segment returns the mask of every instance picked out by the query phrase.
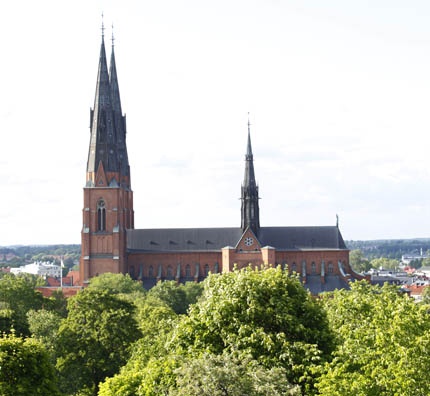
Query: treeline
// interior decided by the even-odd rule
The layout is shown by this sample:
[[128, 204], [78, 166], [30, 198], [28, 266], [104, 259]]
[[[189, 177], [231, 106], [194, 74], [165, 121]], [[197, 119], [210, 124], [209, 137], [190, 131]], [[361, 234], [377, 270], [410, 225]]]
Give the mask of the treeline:
[[81, 248], [79, 244], [59, 244], [57, 245], [25, 246], [0, 247], [0, 267], [17, 267], [36, 261], [47, 261], [59, 264], [61, 259], [62, 259], [66, 267], [71, 268], [79, 263]]
[[59, 290], [49, 299], [36, 292], [37, 279], [30, 276], [2, 275], [0, 288], [0, 395], [101, 396], [242, 396], [321, 395], [325, 396], [376, 395], [424, 396], [430, 394], [430, 383], [427, 378], [430, 361], [430, 323], [428, 297], [419, 305], [392, 286], [373, 286], [364, 281], [351, 283], [351, 291], [343, 290], [326, 294], [317, 299], [306, 292], [298, 278], [279, 268], [254, 269], [248, 268], [224, 274], [212, 274], [204, 282], [179, 285], [173, 281], [160, 282], [148, 292], [127, 275], [105, 274], [92, 279], [88, 287], [66, 301]]
[[[0, 266], [9, 266], [14, 267], [26, 264], [35, 261], [55, 261], [59, 263], [60, 257], [62, 257], [66, 266], [71, 267], [79, 263], [81, 248], [80, 244], [58, 244], [60, 245], [25, 246], [0, 247]], [[404, 239], [382, 240], [370, 240], [358, 241], [352, 240], [344, 241], [350, 250], [360, 250], [366, 259], [370, 260], [383, 257], [386, 258], [400, 260], [403, 255], [420, 255], [421, 252], [425, 253], [430, 250], [430, 239]]]
[[390, 259], [400, 260], [403, 255], [420, 255], [421, 252], [425, 253], [430, 250], [430, 239], [395, 239], [391, 240], [379, 240], [357, 241], [344, 241], [350, 250], [360, 250], [367, 259], [370, 260], [383, 257]]

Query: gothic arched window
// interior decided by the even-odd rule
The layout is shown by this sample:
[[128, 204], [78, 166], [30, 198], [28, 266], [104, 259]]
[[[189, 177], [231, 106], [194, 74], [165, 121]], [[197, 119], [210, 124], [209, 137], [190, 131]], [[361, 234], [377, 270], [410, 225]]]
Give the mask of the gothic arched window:
[[167, 278], [169, 279], [173, 279], [173, 274], [171, 266], [169, 265], [167, 268]]
[[153, 266], [151, 265], [148, 270], [148, 277], [151, 278], [154, 276]]
[[187, 264], [185, 268], [185, 277], [190, 278], [191, 276], [191, 269], [189, 264]]
[[209, 275], [209, 265], [207, 264], [205, 264], [204, 269], [204, 275], [205, 277]]
[[106, 231], [106, 212], [105, 203], [103, 199], [102, 199], [98, 201], [97, 206], [97, 231]]
[[328, 264], [328, 273], [333, 273], [333, 265], [330, 261]]

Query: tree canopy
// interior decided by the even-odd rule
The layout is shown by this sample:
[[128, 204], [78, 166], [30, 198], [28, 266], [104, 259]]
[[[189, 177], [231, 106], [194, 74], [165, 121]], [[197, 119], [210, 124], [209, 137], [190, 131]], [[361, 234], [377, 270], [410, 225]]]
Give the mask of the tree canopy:
[[0, 339], [0, 395], [6, 395], [23, 396], [34, 395], [47, 396], [45, 395], [55, 396], [60, 395], [57, 387], [54, 367], [51, 362], [48, 354], [42, 344], [31, 338], [24, 339], [13, 334], [3, 335]]
[[41, 309], [45, 301], [41, 293], [35, 289], [39, 281], [36, 276], [25, 274], [21, 274], [16, 276], [12, 274], [7, 274], [0, 280], [0, 327], [0, 331], [4, 333], [8, 333], [13, 329], [17, 334], [26, 336], [30, 335], [29, 327], [27, 319], [27, 312], [31, 309], [36, 310]]
[[333, 353], [333, 360], [324, 364], [322, 375], [317, 386], [321, 395], [339, 396], [356, 395], [417, 396], [430, 394], [430, 385], [427, 378], [428, 368], [430, 364], [430, 322], [426, 306], [415, 303], [413, 299], [399, 292], [398, 287], [386, 285], [382, 287], [373, 286], [364, 281], [351, 284], [351, 291], [342, 290], [326, 295], [323, 301], [330, 320], [331, 327], [337, 338], [338, 346]]
[[58, 355], [57, 362], [57, 368], [59, 372], [63, 391], [72, 393], [83, 387], [96, 396], [99, 383], [107, 377], [112, 376], [118, 372], [121, 366], [125, 364], [130, 354], [129, 346], [141, 336], [134, 315], [134, 305], [105, 291], [87, 289], [70, 298], [68, 305], [68, 316], [63, 321], [58, 332], [57, 351]]
[[201, 299], [190, 310], [189, 314], [178, 324], [172, 343], [181, 350], [198, 356], [202, 351], [221, 355], [224, 351], [239, 352], [256, 359], [266, 367], [283, 367], [286, 371], [287, 379], [294, 384], [309, 385], [312, 381], [311, 369], [314, 364], [318, 364], [330, 355], [333, 345], [326, 315], [319, 304], [303, 287], [297, 277], [290, 275], [279, 267], [275, 268], [253, 269], [247, 268], [220, 275], [210, 275], [204, 283], [204, 291]]

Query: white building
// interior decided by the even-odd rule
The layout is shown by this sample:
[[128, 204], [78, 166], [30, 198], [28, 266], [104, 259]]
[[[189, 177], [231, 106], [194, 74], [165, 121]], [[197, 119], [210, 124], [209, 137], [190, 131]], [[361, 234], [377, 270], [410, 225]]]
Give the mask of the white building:
[[49, 262], [36, 262], [29, 264], [16, 268], [11, 268], [10, 272], [14, 274], [27, 273], [47, 277], [47, 276], [59, 278], [62, 274], [61, 266], [56, 265]]

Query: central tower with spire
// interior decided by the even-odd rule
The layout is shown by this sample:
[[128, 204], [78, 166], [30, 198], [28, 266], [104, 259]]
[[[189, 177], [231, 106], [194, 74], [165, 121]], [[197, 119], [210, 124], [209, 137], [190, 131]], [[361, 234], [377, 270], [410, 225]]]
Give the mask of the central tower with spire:
[[255, 179], [252, 148], [251, 146], [250, 127], [250, 122], [248, 117], [248, 137], [246, 154], [245, 159], [245, 170], [244, 181], [241, 188], [241, 199], [242, 203], [241, 208], [241, 227], [243, 232], [249, 228], [257, 235], [260, 227], [259, 216], [259, 203], [258, 186]]
[[133, 194], [131, 189], [130, 172], [126, 143], [126, 119], [122, 112], [119, 88], [116, 68], [113, 39], [109, 71], [108, 67], [104, 39], [104, 28], [102, 25], [102, 40], [100, 52], [94, 106], [90, 111], [90, 139], [86, 175], [86, 184], [84, 188], [84, 200], [80, 273], [81, 281], [86, 282], [92, 277], [105, 272], [126, 273], [128, 269], [126, 259], [126, 230], [134, 228]]

